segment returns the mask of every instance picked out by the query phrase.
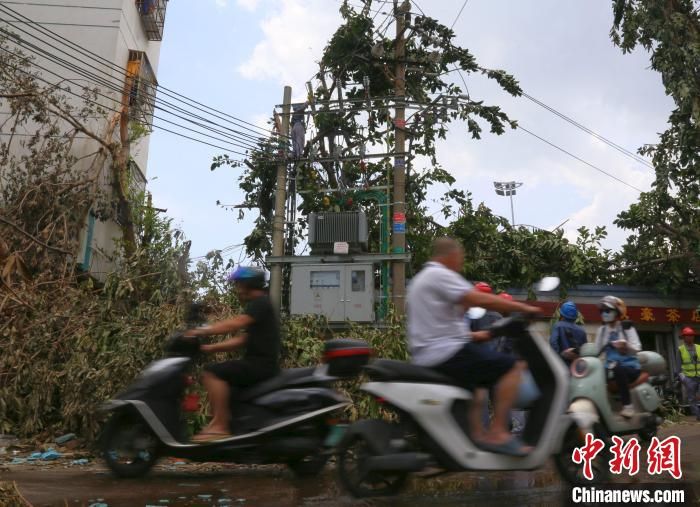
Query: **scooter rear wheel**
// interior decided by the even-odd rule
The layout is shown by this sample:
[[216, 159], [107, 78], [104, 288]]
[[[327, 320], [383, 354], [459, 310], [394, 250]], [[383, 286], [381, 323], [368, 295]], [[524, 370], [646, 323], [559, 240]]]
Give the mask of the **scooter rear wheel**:
[[593, 433], [594, 437], [605, 441], [605, 446], [591, 462], [593, 477], [592, 481], [583, 476], [583, 465], [574, 463], [572, 457], [574, 449], [585, 445], [585, 433], [579, 429], [577, 425], [573, 424], [568, 428], [563, 440], [561, 451], [553, 457], [558, 471], [563, 480], [572, 485], [590, 485], [608, 482], [610, 476], [609, 463], [611, 455], [608, 435], [604, 428], [598, 423], [593, 426]]
[[337, 450], [337, 469], [340, 482], [353, 496], [358, 497], [388, 496], [396, 494], [403, 488], [408, 476], [408, 472], [366, 472], [364, 464], [365, 460], [374, 455], [368, 442], [361, 436], [357, 435], [349, 441], [340, 445]]
[[114, 414], [106, 425], [101, 438], [101, 451], [106, 463], [115, 476], [122, 478], [134, 478], [143, 476], [150, 470], [157, 460], [158, 456], [158, 441], [150, 429], [140, 417], [127, 412]]

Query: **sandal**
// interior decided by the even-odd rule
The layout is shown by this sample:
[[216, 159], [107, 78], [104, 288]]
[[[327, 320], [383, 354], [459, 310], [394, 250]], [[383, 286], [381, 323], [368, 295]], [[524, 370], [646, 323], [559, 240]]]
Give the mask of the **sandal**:
[[519, 457], [523, 457], [530, 454], [531, 450], [524, 450], [529, 447], [518, 437], [514, 436], [512, 438], [505, 442], [499, 444], [487, 442], [479, 442], [478, 446], [484, 450], [496, 453], [501, 454]]

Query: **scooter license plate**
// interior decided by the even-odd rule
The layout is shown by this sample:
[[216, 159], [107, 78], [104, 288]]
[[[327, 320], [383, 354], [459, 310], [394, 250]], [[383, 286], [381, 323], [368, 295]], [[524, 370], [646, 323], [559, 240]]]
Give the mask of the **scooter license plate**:
[[326, 447], [334, 447], [338, 445], [343, 437], [347, 428], [347, 424], [337, 424], [332, 427], [329, 432], [325, 440], [324, 445]]

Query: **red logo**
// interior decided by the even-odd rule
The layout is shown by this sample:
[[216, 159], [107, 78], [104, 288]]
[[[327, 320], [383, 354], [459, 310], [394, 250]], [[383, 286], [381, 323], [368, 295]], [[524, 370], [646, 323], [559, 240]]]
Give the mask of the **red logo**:
[[635, 437], [626, 442], [618, 436], [612, 436], [613, 445], [611, 449], [613, 456], [609, 463], [610, 467], [610, 472], [614, 474], [621, 474], [623, 469], [627, 469], [630, 476], [636, 475], [640, 468], [640, 462], [639, 457], [641, 446]]
[[648, 471], [649, 475], [660, 474], [665, 471], [669, 472], [671, 476], [679, 480], [682, 476], [680, 460], [680, 438], [676, 436], [671, 436], [660, 442], [657, 437], [653, 437], [651, 442], [647, 451], [648, 465]]
[[584, 446], [573, 450], [572, 457], [573, 462], [577, 464], [583, 464], [583, 474], [586, 479], [591, 480], [593, 479], [592, 465], [591, 462], [603, 449], [605, 445], [603, 441], [594, 437], [591, 433], [586, 433], [586, 442]]
[[[660, 442], [657, 437], [653, 437], [647, 450], [647, 470], [650, 475], [659, 475], [666, 471], [676, 479], [680, 479], [682, 475], [680, 459], [680, 438], [676, 436], [670, 436]], [[613, 444], [610, 449], [613, 456], [609, 462], [610, 472], [614, 474], [621, 474], [623, 470], [627, 470], [630, 476], [636, 475], [640, 469], [640, 457], [641, 446], [635, 437], [625, 442], [622, 438], [613, 435], [612, 440]], [[587, 433], [585, 439], [585, 445], [574, 449], [572, 453], [572, 461], [576, 464], [583, 464], [583, 476], [588, 480], [593, 480], [592, 462], [605, 447], [604, 441], [594, 437], [591, 433]]]

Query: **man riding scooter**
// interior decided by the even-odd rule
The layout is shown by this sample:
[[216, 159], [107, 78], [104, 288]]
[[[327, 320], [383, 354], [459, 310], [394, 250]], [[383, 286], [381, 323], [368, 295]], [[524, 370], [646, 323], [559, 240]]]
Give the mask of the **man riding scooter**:
[[634, 406], [632, 405], [629, 385], [635, 381], [641, 374], [641, 366], [637, 354], [642, 348], [640, 340], [636, 331], [633, 327], [625, 329], [621, 322], [626, 314], [626, 306], [622, 299], [612, 296], [605, 296], [599, 303], [601, 318], [604, 324], [599, 329], [596, 336], [595, 343], [599, 351], [606, 351], [606, 368], [613, 373], [623, 407], [619, 414], [626, 418], [631, 418], [634, 414]]
[[[459, 274], [464, 265], [464, 248], [453, 238], [442, 237], [434, 241], [432, 258], [414, 278], [408, 288], [407, 300], [408, 340], [413, 363], [431, 368], [453, 379], [468, 389], [480, 388], [475, 391], [475, 402], [471, 404], [469, 416], [475, 438], [485, 450], [516, 456], [526, 455], [531, 449], [508, 431], [508, 415], [516, 397], [521, 376], [526, 367], [525, 362], [474, 344], [464, 319], [464, 310], [475, 306], [505, 312], [539, 313], [538, 308], [478, 291]], [[495, 385], [494, 417], [489, 429], [485, 432], [481, 419], [485, 389]]]
[[230, 412], [229, 403], [231, 387], [248, 387], [273, 377], [279, 373], [279, 356], [280, 342], [279, 319], [264, 288], [265, 284], [265, 273], [257, 268], [247, 267], [239, 267], [228, 277], [228, 281], [234, 284], [240, 302], [245, 305], [244, 311], [238, 315], [203, 328], [198, 328], [187, 331], [186, 336], [207, 336], [221, 334], [234, 334], [240, 331], [245, 331], [221, 343], [201, 345], [200, 351], [209, 353], [226, 352], [245, 347], [246, 351], [243, 360], [232, 360], [204, 366], [203, 382], [208, 394], [213, 417], [209, 425], [191, 439], [195, 442], [203, 442], [230, 438]]

